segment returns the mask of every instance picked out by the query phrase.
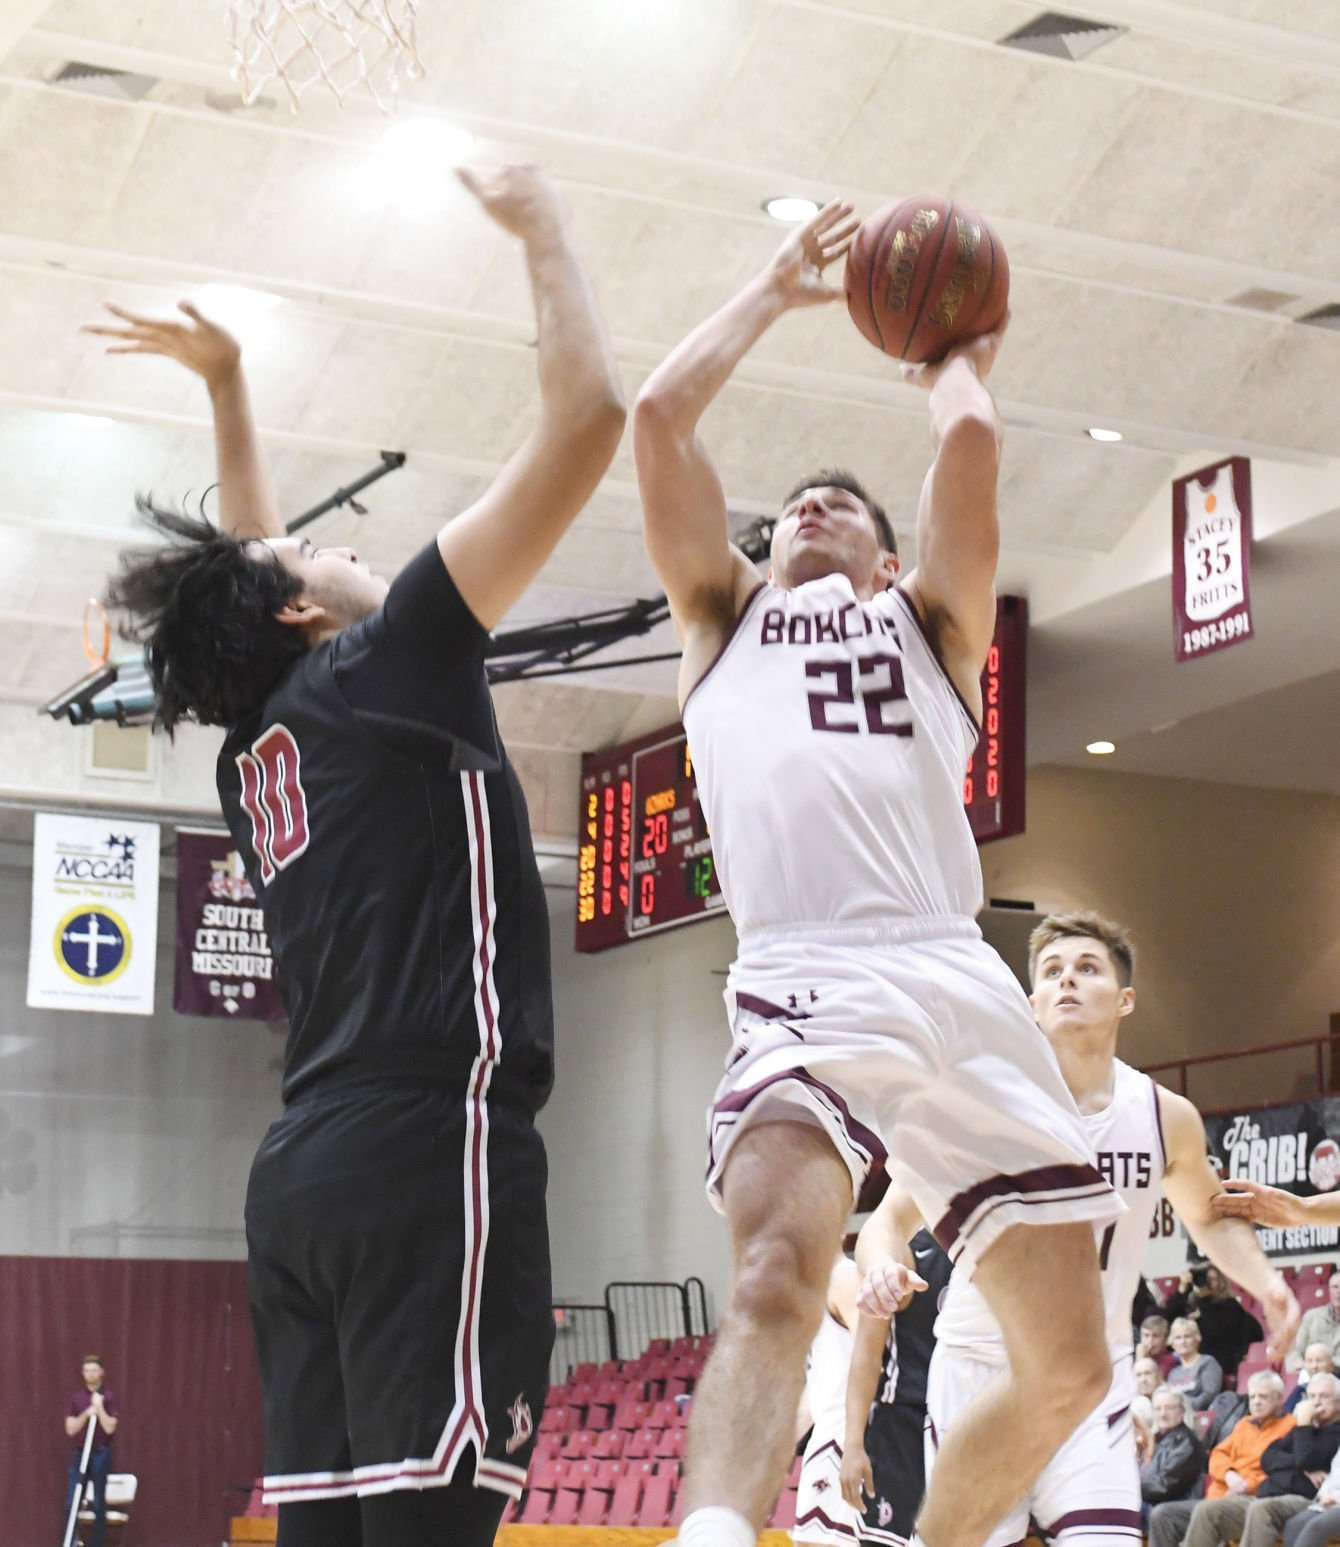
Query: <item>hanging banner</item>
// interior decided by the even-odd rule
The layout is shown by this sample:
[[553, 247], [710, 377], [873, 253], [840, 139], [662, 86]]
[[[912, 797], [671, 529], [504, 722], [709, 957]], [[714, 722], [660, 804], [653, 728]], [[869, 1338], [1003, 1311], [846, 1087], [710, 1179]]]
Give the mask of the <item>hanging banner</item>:
[[40, 813], [35, 817], [30, 947], [27, 1004], [35, 1008], [150, 1015], [153, 1011], [157, 931], [159, 835], [158, 824], [129, 821], [119, 817], [87, 817]]
[[1195, 659], [1253, 637], [1250, 595], [1251, 495], [1250, 461], [1235, 456], [1173, 481], [1173, 608], [1175, 659], [1179, 662]]
[[174, 1009], [185, 1015], [272, 1020], [284, 1018], [263, 916], [230, 836], [224, 830], [177, 829], [177, 925]]
[[[1340, 1097], [1320, 1097], [1307, 1101], [1205, 1117], [1210, 1160], [1225, 1178], [1237, 1176], [1265, 1183], [1299, 1195], [1333, 1192], [1340, 1182]], [[1310, 1225], [1281, 1230], [1256, 1228], [1263, 1251], [1273, 1257], [1334, 1250], [1340, 1242], [1340, 1226]]]

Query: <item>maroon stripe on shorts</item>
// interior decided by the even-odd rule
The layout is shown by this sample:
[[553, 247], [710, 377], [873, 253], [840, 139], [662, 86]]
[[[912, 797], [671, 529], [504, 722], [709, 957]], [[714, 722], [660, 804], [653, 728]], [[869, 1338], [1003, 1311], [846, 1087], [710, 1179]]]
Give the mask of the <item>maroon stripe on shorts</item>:
[[754, 1014], [765, 1020], [803, 1020], [811, 1018], [810, 1012], [786, 1008], [744, 991], [736, 991], [735, 998], [738, 1008]]
[[944, 1251], [950, 1252], [957, 1241], [965, 1223], [979, 1207], [988, 1203], [991, 1209], [1019, 1194], [1022, 1202], [1029, 1202], [1029, 1193], [1085, 1190], [1086, 1195], [1096, 1196], [1111, 1189], [1093, 1166], [1073, 1163], [1039, 1167], [1022, 1173], [992, 1176], [956, 1196], [934, 1228], [933, 1233]]
[[812, 1463], [831, 1449], [840, 1460], [842, 1456], [842, 1449], [836, 1440], [830, 1440], [813, 1452], [804, 1455], [804, 1464]]
[[1097, 1508], [1069, 1512], [1045, 1528], [1048, 1536], [1054, 1536], [1064, 1531], [1082, 1530], [1088, 1527], [1110, 1528], [1117, 1527], [1131, 1530], [1138, 1536], [1142, 1534], [1142, 1519], [1139, 1511]]
[[853, 1147], [865, 1153], [871, 1164], [882, 1164], [887, 1153], [882, 1142], [876, 1133], [853, 1118], [845, 1101], [834, 1091], [801, 1068], [785, 1070], [753, 1086], [728, 1093], [714, 1105], [714, 1113], [742, 1113], [766, 1090], [782, 1081], [794, 1081], [809, 1087], [824, 1096], [837, 1110], [843, 1130]]
[[796, 1517], [795, 1528], [798, 1532], [802, 1526], [816, 1523], [836, 1534], [856, 1542], [857, 1536], [855, 1528], [848, 1524], [837, 1522], [829, 1518], [820, 1507], [816, 1506], [802, 1515]]

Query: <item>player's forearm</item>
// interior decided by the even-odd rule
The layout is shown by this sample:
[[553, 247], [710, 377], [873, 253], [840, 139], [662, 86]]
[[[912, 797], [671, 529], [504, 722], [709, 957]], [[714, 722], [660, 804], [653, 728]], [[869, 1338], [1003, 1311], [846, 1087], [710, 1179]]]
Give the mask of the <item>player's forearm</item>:
[[222, 377], [208, 383], [213, 412], [218, 480], [219, 518], [223, 530], [238, 538], [283, 537], [284, 526], [275, 492], [259, 443], [245, 377], [239, 365]]
[[1253, 1227], [1246, 1221], [1234, 1219], [1201, 1220], [1193, 1223], [1183, 1215], [1183, 1220], [1200, 1250], [1227, 1277], [1256, 1298], [1261, 1299], [1279, 1275], [1262, 1252]]
[[646, 381], [639, 396], [638, 411], [644, 418], [653, 411], [658, 422], [684, 440], [692, 436], [703, 413], [721, 390], [740, 361], [786, 307], [782, 295], [767, 274], [756, 276], [731, 300], [683, 339]]
[[990, 433], [979, 438], [998, 447], [1002, 434], [1002, 424], [992, 395], [969, 360], [961, 356], [951, 361], [938, 377], [930, 393], [929, 406], [932, 441], [937, 451], [956, 430], [983, 430]]
[[618, 435], [624, 420], [624, 400], [616, 360], [586, 272], [561, 226], [527, 241], [525, 248], [537, 321], [537, 362], [542, 414], [560, 433], [575, 434], [593, 428]]
[[889, 1322], [863, 1315], [858, 1317], [846, 1392], [844, 1452], [864, 1445], [864, 1437], [871, 1407], [876, 1396], [889, 1329]]
[[98, 1413], [98, 1422], [101, 1427], [109, 1436], [115, 1434], [118, 1424], [118, 1419], [101, 1409]]

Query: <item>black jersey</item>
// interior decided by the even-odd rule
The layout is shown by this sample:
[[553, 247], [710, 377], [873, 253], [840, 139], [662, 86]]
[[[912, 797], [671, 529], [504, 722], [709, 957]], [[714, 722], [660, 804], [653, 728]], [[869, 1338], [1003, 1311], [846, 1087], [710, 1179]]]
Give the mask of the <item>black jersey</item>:
[[877, 1404], [898, 1403], [924, 1408], [926, 1403], [929, 1366], [935, 1344], [934, 1327], [952, 1271], [952, 1263], [930, 1232], [922, 1229], [909, 1242], [917, 1272], [927, 1283], [927, 1289], [914, 1295], [906, 1307], [894, 1316], [884, 1354]]
[[225, 817], [261, 905], [290, 1020], [282, 1089], [286, 1102], [333, 1082], [381, 1074], [459, 1086], [463, 1094], [504, 1096], [538, 1110], [552, 1085], [552, 1014], [547, 913], [522, 789], [501, 745], [484, 670], [486, 631], [465, 605], [433, 542], [404, 568], [379, 611], [312, 650], [288, 668], [256, 715], [230, 732], [218, 760], [217, 779]]

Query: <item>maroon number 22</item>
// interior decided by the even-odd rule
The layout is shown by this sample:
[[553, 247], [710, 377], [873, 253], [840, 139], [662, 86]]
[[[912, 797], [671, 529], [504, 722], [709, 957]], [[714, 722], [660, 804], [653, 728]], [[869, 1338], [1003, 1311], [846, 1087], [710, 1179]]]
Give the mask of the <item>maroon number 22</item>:
[[851, 661], [807, 661], [804, 675], [811, 680], [832, 679], [832, 691], [811, 690], [808, 695], [811, 724], [816, 731], [844, 734], [859, 734], [863, 728], [859, 716], [848, 717], [841, 711], [848, 706], [854, 711], [859, 697], [864, 713], [864, 728], [871, 734], [913, 736], [911, 721], [889, 722], [883, 718], [884, 704], [906, 701], [902, 659], [898, 656], [880, 652], [857, 657], [854, 663], [860, 674], [858, 685]]
[[305, 852], [309, 842], [307, 799], [301, 780], [300, 755], [296, 741], [286, 726], [277, 723], [236, 759], [241, 779], [241, 801], [251, 819], [254, 848], [260, 863], [262, 881], [268, 885], [280, 871]]

